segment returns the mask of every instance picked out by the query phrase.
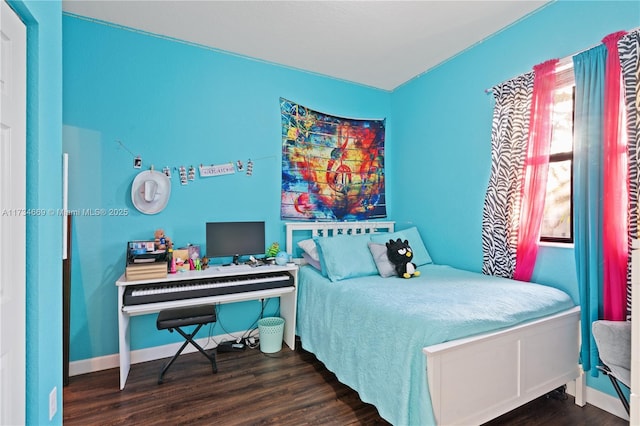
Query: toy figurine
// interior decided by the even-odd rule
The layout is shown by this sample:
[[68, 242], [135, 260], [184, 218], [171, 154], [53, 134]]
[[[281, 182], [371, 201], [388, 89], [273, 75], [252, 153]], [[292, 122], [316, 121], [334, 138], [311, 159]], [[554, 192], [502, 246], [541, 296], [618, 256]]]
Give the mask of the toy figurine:
[[399, 237], [396, 241], [390, 240], [386, 243], [388, 259], [395, 267], [395, 269], [399, 277], [408, 278], [420, 276], [420, 271], [417, 270], [416, 264], [412, 262], [413, 256], [412, 250], [407, 240], [402, 241]]
[[279, 243], [277, 242], [273, 242], [267, 250], [266, 252], [266, 256], [269, 258], [274, 257], [277, 255], [280, 250]]
[[165, 250], [170, 249], [174, 246], [173, 245], [169, 237], [167, 237], [162, 229], [157, 229], [154, 234], [155, 240], [155, 250]]

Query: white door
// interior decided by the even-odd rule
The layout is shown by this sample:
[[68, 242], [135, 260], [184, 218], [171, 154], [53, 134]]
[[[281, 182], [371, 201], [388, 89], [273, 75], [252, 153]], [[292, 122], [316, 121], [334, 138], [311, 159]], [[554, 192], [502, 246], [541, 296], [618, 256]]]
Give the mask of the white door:
[[25, 181], [26, 177], [26, 27], [5, 1], [1, 0], [0, 19], [0, 91], [1, 95], [0, 110], [0, 425], [25, 424], [25, 353], [26, 339], [25, 335], [26, 317], [25, 276], [24, 260], [26, 249], [26, 237], [25, 233], [26, 213]]

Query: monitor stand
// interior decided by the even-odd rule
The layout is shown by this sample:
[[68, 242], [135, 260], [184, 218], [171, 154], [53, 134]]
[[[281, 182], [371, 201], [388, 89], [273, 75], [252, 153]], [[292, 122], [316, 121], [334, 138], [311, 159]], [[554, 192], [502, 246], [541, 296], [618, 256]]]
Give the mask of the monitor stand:
[[236, 265], [240, 264], [239, 263], [239, 255], [237, 254], [233, 256], [233, 260], [232, 263]]

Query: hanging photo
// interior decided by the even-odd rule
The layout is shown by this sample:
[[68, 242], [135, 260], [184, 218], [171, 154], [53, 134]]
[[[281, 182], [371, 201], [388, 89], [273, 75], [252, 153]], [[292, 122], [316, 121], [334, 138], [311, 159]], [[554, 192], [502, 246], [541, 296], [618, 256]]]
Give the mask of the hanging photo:
[[171, 178], [171, 171], [169, 167], [167, 166], [163, 168], [163, 173], [169, 178]]
[[182, 185], [186, 185], [188, 184], [186, 168], [183, 166], [182, 165], [179, 169], [179, 172], [180, 182]]
[[140, 169], [142, 166], [142, 160], [140, 156], [136, 156], [134, 159], [134, 163], [133, 167], [137, 169]]

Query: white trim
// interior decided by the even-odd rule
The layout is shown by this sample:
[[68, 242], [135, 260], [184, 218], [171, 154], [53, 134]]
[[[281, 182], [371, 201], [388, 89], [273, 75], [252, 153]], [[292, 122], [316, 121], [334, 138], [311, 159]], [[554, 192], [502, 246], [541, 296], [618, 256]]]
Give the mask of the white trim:
[[549, 247], [565, 249], [569, 249], [573, 250], [574, 248], [574, 243], [549, 242], [547, 241], [541, 241], [538, 243], [539, 247]]
[[[97, 357], [88, 359], [70, 362], [69, 367], [69, 375], [73, 376], [105, 370], [119, 367], [119, 355], [115, 354]], [[135, 364], [170, 357], [174, 355], [182, 344], [183, 340], [179, 342], [148, 348], [131, 351], [131, 363]], [[221, 335], [196, 339], [196, 342], [205, 349], [212, 349], [217, 342], [224, 341], [248, 335], [248, 331], [239, 331], [232, 333], [226, 333]], [[192, 345], [187, 345], [183, 352], [185, 354], [195, 352], [196, 348]], [[257, 331], [251, 335], [256, 337]]]
[[[27, 268], [21, 256], [30, 252], [27, 235], [34, 227], [27, 225], [26, 218], [30, 209], [42, 211], [37, 204], [30, 205], [27, 199], [26, 183], [30, 175], [37, 182], [33, 169], [28, 163], [27, 145], [33, 137], [27, 137], [27, 111], [33, 104], [27, 97], [27, 92], [34, 84], [27, 84], [27, 73], [32, 70], [38, 57], [36, 53], [29, 52], [34, 58], [33, 63], [27, 63], [27, 27], [20, 17], [5, 0], [0, 3], [0, 32], [2, 36], [0, 51], [2, 89], [0, 93], [0, 190], [0, 209], [3, 213], [0, 222], [0, 235], [4, 243], [0, 250], [0, 424], [25, 424], [26, 414], [33, 411], [28, 405], [30, 399], [27, 394], [29, 378], [27, 358], [28, 332], [26, 325], [28, 314], [29, 298], [25, 289], [31, 281], [35, 287], [40, 283], [27, 275]], [[53, 418], [58, 406], [49, 399], [49, 419]], [[45, 398], [37, 399], [44, 406], [37, 412], [43, 419], [45, 414]], [[39, 383], [43, 397], [47, 383]], [[38, 123], [39, 118], [30, 113], [29, 118]], [[56, 387], [46, 390], [52, 392]]]
[[[586, 402], [607, 412], [628, 421], [629, 417], [623, 407], [620, 401], [617, 397], [588, 386], [586, 388]], [[575, 382], [567, 383], [567, 393], [575, 397]]]
[[68, 228], [68, 222], [66, 217], [66, 213], [68, 210], [68, 153], [63, 153], [63, 173], [62, 196], [62, 205], [65, 216], [63, 216], [63, 229], [62, 236], [63, 246], [62, 250], [63, 256], [63, 260], [67, 260], [68, 256], [68, 243], [67, 239], [68, 233], [67, 226]]

